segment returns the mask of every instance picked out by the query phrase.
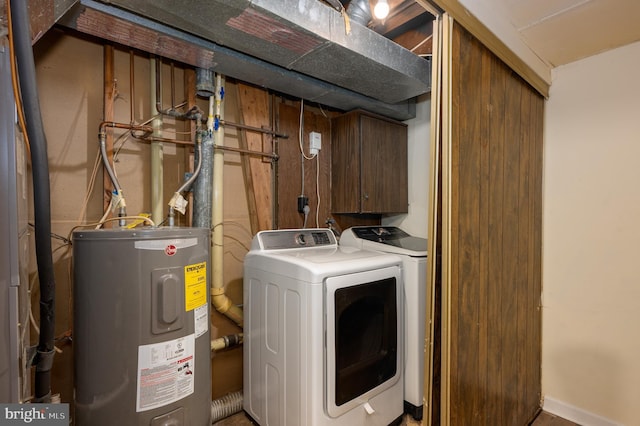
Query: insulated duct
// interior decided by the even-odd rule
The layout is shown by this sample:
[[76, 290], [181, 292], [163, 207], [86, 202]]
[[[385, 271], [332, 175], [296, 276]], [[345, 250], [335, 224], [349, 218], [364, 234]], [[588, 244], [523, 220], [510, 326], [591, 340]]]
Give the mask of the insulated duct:
[[218, 73], [278, 92], [346, 111], [359, 108], [399, 120], [415, 118], [415, 97], [430, 90], [431, 62], [414, 54], [362, 25], [352, 24], [350, 33], [346, 35], [344, 19], [334, 8], [317, 0], [249, 1], [211, 0], [206, 7], [195, 8], [186, 0], [114, 0], [107, 4], [90, 0], [82, 0], [57, 22], [70, 28], [108, 40]]
[[35, 395], [34, 402], [49, 402], [51, 398], [51, 368], [53, 363], [55, 328], [55, 280], [51, 244], [50, 188], [47, 146], [39, 103], [36, 75], [27, 2], [23, 0], [10, 0], [11, 16], [19, 78], [25, 116], [29, 118], [26, 123], [28, 137], [31, 143], [31, 157], [33, 180], [34, 202], [35, 246], [40, 287], [40, 332], [36, 355], [33, 363], [36, 367], [35, 382]]

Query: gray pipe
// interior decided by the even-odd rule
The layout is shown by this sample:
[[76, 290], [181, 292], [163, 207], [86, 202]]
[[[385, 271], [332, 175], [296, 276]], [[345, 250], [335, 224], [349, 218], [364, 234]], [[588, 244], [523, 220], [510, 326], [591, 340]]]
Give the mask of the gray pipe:
[[[200, 173], [202, 166], [202, 156], [200, 152], [202, 148], [201, 121], [202, 115], [195, 106], [193, 109], [192, 107], [193, 117], [189, 112], [186, 117], [196, 120], [196, 132], [195, 136], [196, 138], [194, 150], [195, 150], [195, 158], [198, 159], [194, 172], [189, 179], [178, 188], [174, 194], [174, 197], [186, 190], [190, 188], [192, 184], [196, 181]], [[173, 227], [175, 223], [175, 208], [171, 200], [168, 215], [168, 226]]]
[[[182, 184], [182, 186], [175, 192], [181, 193], [186, 190], [190, 188], [190, 187], [198, 177], [202, 169], [202, 156], [200, 155], [199, 159], [196, 164], [196, 168], [194, 172], [188, 180]], [[201, 120], [201, 113], [196, 113], [196, 141], [195, 148], [196, 152], [202, 149]]]
[[211, 228], [211, 217], [213, 190], [213, 170], [214, 144], [212, 136], [208, 131], [203, 138], [200, 149], [196, 151], [194, 159], [197, 163], [201, 165], [198, 177], [193, 184], [193, 227]]
[[196, 94], [201, 97], [206, 98], [214, 96], [215, 92], [214, 71], [209, 69], [197, 68], [196, 71]]
[[243, 394], [241, 390], [237, 392], [231, 393], [211, 402], [211, 418], [212, 424], [216, 422], [239, 412], [242, 410], [243, 400]]
[[[102, 130], [99, 135], [100, 147], [100, 151], [104, 166], [108, 174], [113, 185], [115, 190], [119, 197], [122, 197], [122, 190], [116, 176], [111, 167], [108, 160], [106, 149], [106, 135]], [[118, 216], [122, 217], [126, 216], [126, 207], [122, 206], [119, 209]], [[121, 219], [119, 222], [119, 226], [124, 227], [125, 225], [125, 220]]]
[[99, 145], [101, 156], [105, 170], [106, 170], [111, 181], [117, 193], [121, 195], [122, 190], [119, 182], [108, 160], [108, 157], [106, 149], [106, 135], [105, 131], [101, 128], [99, 135]]

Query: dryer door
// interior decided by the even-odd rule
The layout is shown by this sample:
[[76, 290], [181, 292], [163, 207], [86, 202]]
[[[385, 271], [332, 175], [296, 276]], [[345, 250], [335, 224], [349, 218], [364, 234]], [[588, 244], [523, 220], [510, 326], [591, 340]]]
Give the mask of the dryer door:
[[399, 380], [402, 374], [402, 316], [401, 289], [402, 283], [399, 268], [391, 267], [382, 269], [335, 277], [330, 277], [325, 280], [326, 310], [325, 328], [327, 337], [325, 357], [326, 365], [326, 411], [332, 417], [337, 417], [357, 406], [368, 402], [372, 397], [389, 388]]

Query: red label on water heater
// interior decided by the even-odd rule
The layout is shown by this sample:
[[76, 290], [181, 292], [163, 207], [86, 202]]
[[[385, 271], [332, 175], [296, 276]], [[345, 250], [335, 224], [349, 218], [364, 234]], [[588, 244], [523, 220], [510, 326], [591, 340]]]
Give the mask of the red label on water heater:
[[166, 255], [171, 256], [175, 255], [177, 251], [177, 247], [175, 245], [171, 244], [165, 247], [165, 251], [164, 249]]

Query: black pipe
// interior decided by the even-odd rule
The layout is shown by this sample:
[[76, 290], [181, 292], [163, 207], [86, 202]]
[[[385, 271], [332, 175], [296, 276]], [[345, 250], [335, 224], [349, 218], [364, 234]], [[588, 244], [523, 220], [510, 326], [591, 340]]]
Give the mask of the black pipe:
[[24, 114], [28, 118], [26, 124], [28, 137], [31, 144], [31, 158], [33, 178], [34, 202], [35, 245], [40, 288], [40, 333], [36, 356], [34, 363], [36, 367], [35, 382], [35, 402], [51, 402], [51, 368], [53, 361], [55, 329], [55, 280], [51, 245], [50, 188], [47, 146], [38, 98], [37, 84], [30, 29], [30, 22], [28, 10], [28, 2], [24, 0], [10, 0], [14, 45], [23, 104]]

